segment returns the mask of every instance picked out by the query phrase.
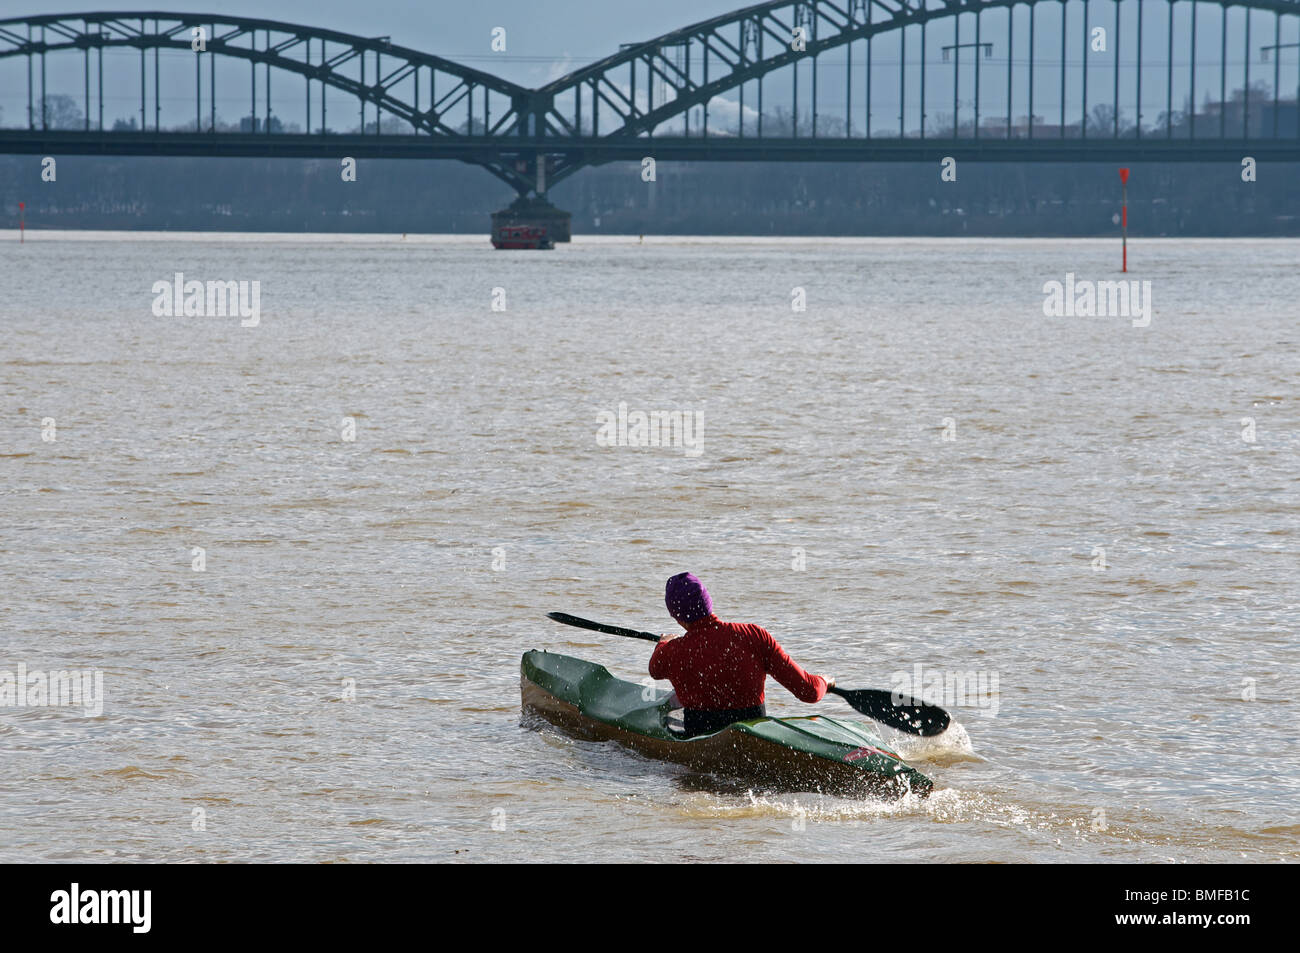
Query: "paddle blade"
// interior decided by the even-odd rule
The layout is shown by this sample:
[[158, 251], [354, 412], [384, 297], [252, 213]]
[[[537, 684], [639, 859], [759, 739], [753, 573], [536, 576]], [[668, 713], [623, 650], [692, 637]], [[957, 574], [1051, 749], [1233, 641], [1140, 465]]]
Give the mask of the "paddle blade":
[[877, 721], [903, 732], [923, 736], [941, 735], [949, 726], [950, 720], [948, 713], [939, 707], [919, 702], [914, 699], [904, 697], [896, 704], [892, 692], [875, 689], [864, 689], [854, 690], [831, 687], [829, 691], [842, 697], [857, 711]]
[[609, 634], [635, 638], [651, 641], [658, 642], [660, 637], [654, 634], [596, 622], [560, 612], [548, 612], [547, 617], [557, 622], [568, 625]]

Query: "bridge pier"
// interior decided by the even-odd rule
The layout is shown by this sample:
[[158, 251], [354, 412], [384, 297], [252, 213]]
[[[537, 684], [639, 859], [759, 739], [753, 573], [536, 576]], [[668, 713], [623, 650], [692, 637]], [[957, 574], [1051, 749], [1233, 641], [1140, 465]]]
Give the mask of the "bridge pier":
[[525, 226], [535, 228], [543, 228], [552, 242], [571, 242], [571, 213], [556, 207], [544, 196], [525, 196], [521, 195], [506, 208], [492, 214], [492, 231], [494, 236], [499, 235], [502, 228], [510, 226]]
[[533, 176], [532, 195], [523, 190], [510, 206], [493, 214], [492, 219], [492, 232], [494, 245], [504, 238], [503, 229], [522, 226], [531, 230], [542, 230], [550, 243], [571, 242], [571, 214], [552, 205], [547, 197], [547, 172], [549, 160], [545, 153], [539, 151], [531, 162], [520, 161], [520, 171], [531, 171]]

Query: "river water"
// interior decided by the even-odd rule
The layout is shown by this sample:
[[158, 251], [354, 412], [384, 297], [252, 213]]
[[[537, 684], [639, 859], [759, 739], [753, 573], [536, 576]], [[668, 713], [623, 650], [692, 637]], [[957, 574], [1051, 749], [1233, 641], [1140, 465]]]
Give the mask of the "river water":
[[[1, 255], [0, 670], [102, 672], [102, 713], [35, 703], [0, 709], [0, 860], [292, 861], [1268, 861], [1300, 859], [1295, 684], [1300, 672], [1300, 404], [1296, 396], [1300, 242], [1135, 240], [1129, 278], [1149, 283], [1150, 316], [1044, 314], [1045, 284], [1119, 279], [1116, 241], [581, 239], [550, 253], [494, 253], [482, 238], [35, 233]], [[553, 610], [664, 632], [663, 579], [684, 569], [703, 577], [723, 618], [766, 625], [800, 663], [850, 686], [890, 688], [899, 673], [970, 673], [982, 691], [951, 707], [959, 727], [925, 744], [884, 732], [938, 787], [933, 797], [889, 804], [762, 790], [699, 776], [520, 719], [519, 655], [541, 647], [597, 661], [631, 680], [644, 679], [647, 644], [560, 627], [543, 616]], [[156, 315], [154, 284], [187, 280], [259, 282], [257, 318]], [[600, 427], [624, 403], [628, 414], [668, 411], [699, 425], [680, 446], [610, 446]], [[769, 682], [772, 714], [814, 712]]]

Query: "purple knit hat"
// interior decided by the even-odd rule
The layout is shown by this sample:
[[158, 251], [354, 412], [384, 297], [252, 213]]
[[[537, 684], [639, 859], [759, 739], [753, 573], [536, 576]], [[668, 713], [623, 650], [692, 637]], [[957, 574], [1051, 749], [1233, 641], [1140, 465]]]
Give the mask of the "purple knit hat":
[[666, 585], [666, 605], [670, 615], [682, 625], [687, 626], [712, 614], [712, 601], [705, 587], [697, 577], [687, 571], [670, 577]]

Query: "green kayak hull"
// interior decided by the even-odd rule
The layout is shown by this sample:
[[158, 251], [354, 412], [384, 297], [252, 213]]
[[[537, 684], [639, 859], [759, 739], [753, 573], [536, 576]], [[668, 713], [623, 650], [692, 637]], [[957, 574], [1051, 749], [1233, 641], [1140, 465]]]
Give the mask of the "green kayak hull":
[[615, 741], [648, 757], [678, 763], [696, 771], [729, 777], [787, 791], [811, 791], [850, 796], [900, 797], [910, 791], [925, 797], [932, 789], [932, 781], [902, 761], [865, 723], [822, 716], [783, 718], [766, 717], [735, 723], [715, 733], [683, 739], [668, 729], [669, 694], [616, 678], [603, 666], [564, 655], [535, 650], [524, 653], [521, 663], [522, 706], [575, 736], [590, 740]]

